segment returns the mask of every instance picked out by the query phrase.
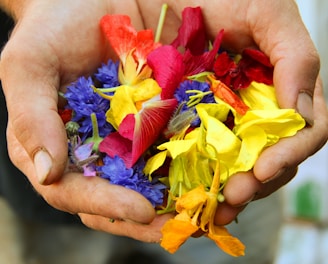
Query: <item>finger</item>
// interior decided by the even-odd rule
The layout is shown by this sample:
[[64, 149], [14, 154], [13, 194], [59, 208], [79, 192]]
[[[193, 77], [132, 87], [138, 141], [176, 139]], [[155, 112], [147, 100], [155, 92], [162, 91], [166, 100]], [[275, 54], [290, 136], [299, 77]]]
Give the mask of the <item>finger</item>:
[[[67, 156], [62, 153], [67, 153], [66, 135], [63, 123], [57, 112], [57, 97], [58, 78], [56, 69], [52, 66], [55, 59], [49, 50], [43, 51], [50, 54], [38, 54], [38, 52], [42, 53], [42, 51], [26, 50], [19, 43], [25, 38], [21, 38], [19, 34], [15, 34], [15, 36], [7, 45], [2, 54], [1, 65], [2, 84], [6, 99], [11, 127], [10, 133], [13, 133], [28, 154], [30, 160], [34, 162], [36, 174], [41, 184], [48, 184], [53, 182], [61, 176], [66, 164]], [[44, 55], [47, 59], [43, 60]]]
[[[265, 52], [270, 58], [271, 62], [274, 66], [274, 84], [276, 88], [277, 98], [281, 108], [292, 108], [297, 109], [300, 113], [308, 122], [312, 124], [314, 116], [313, 115], [312, 98], [313, 92], [320, 67], [319, 56], [310, 36], [303, 23], [296, 4], [294, 1], [286, 1], [282, 4], [278, 1], [271, 1], [269, 6], [262, 1], [252, 1], [256, 2], [251, 9], [250, 14], [255, 19], [251, 19], [251, 28], [256, 42], [261, 50]], [[258, 16], [258, 8], [263, 8], [264, 13], [266, 9], [267, 16]], [[280, 19], [275, 19], [278, 15]], [[290, 22], [292, 17], [293, 23]]]
[[261, 188], [255, 195], [253, 199], [254, 200], [256, 200], [264, 198], [268, 196], [276, 191], [289, 182], [294, 178], [297, 173], [297, 167], [293, 167], [295, 168], [289, 168], [283, 171], [285, 172], [278, 177], [277, 177], [262, 184]]
[[38, 186], [38, 190], [49, 204], [58, 209], [69, 212], [74, 214], [81, 213], [104, 216], [108, 219], [120, 219], [129, 220], [140, 223], [150, 223], [155, 216], [155, 212], [149, 201], [140, 194], [121, 186], [111, 184], [106, 180], [99, 177], [86, 177], [77, 173], [68, 173], [59, 182], [49, 186]]
[[130, 237], [144, 242], [153, 243], [158, 243], [162, 237], [161, 228], [165, 223], [169, 219], [173, 217], [171, 214], [166, 214], [158, 216], [148, 225], [135, 223], [136, 222], [117, 220], [112, 220], [101, 216], [97, 216], [84, 214], [79, 214], [82, 221], [85, 225], [93, 229], [110, 233], [115, 235], [124, 236]]
[[252, 201], [256, 194], [261, 190], [262, 186], [261, 182], [257, 180], [254, 176], [253, 172], [245, 172], [243, 173], [238, 173], [230, 177], [224, 189], [223, 194], [225, 198], [226, 203], [230, 204], [232, 206], [237, 207], [245, 205]]
[[120, 186], [110, 184], [108, 181], [98, 177], [86, 177], [78, 173], [68, 173], [63, 176], [60, 181], [46, 186], [38, 184], [38, 180], [35, 175], [34, 167], [28, 155], [17, 140], [10, 131], [11, 127], [9, 125], [8, 130], [8, 147], [9, 153], [15, 164], [22, 164], [21, 169], [24, 174], [28, 176], [29, 180], [35, 189], [51, 206], [63, 211], [73, 214], [82, 213], [103, 216], [107, 218], [120, 219], [129, 219], [135, 222], [148, 223], [152, 221], [155, 215], [154, 209], [145, 197], [136, 192]]
[[265, 182], [284, 174], [289, 169], [297, 166], [308, 157], [312, 155], [316, 152], [327, 142], [328, 134], [327, 128], [328, 126], [328, 117], [327, 108], [323, 94], [322, 83], [318, 80], [314, 94], [314, 123], [312, 127], [305, 128], [292, 137], [281, 139], [279, 142], [263, 151], [254, 166], [254, 173], [256, 178], [261, 182]]
[[219, 225], [225, 225], [235, 220], [238, 215], [247, 205], [247, 204], [253, 200], [257, 193], [259, 193], [262, 187], [262, 185], [254, 176], [252, 172], [247, 172], [243, 173], [238, 173], [230, 177], [224, 189], [223, 194], [226, 202], [219, 204], [216, 214], [215, 219], [215, 223]]
[[230, 223], [236, 219], [239, 213], [243, 211], [245, 209], [246, 205], [237, 207], [232, 206], [229, 204], [225, 202], [220, 204], [219, 205], [216, 211], [216, 213], [214, 219], [214, 223], [217, 225], [226, 225]]

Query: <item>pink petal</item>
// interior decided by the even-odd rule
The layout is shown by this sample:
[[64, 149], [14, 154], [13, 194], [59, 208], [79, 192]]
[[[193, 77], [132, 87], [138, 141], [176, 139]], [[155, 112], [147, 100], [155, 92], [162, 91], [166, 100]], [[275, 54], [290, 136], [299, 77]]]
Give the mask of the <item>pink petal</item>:
[[200, 7], [192, 8], [193, 7], [188, 7], [183, 10], [182, 15], [182, 23], [179, 29], [177, 38], [173, 41], [171, 45], [177, 48], [181, 46], [190, 51], [194, 55], [199, 55], [203, 53], [205, 48], [206, 42], [206, 32], [201, 9]]
[[175, 91], [182, 79], [184, 74], [185, 68], [183, 63], [182, 56], [173, 46], [169, 45], [165, 45], [158, 48], [153, 51], [148, 55], [147, 59], [147, 63], [153, 71], [154, 77], [157, 82], [162, 89], [161, 99], [169, 99], [173, 97]]

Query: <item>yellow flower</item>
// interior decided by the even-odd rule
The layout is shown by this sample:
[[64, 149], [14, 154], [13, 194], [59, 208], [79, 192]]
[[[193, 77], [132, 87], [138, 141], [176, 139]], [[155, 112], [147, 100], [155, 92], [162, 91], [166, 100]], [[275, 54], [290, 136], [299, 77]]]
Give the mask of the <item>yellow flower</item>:
[[[188, 128], [157, 148], [162, 151], [150, 159], [145, 169], [145, 173], [150, 175], [164, 164], [166, 156], [171, 158], [168, 179], [170, 192], [166, 209], [159, 211], [161, 213], [174, 210], [178, 213], [175, 218], [168, 221], [162, 229], [163, 237], [161, 245], [172, 254], [194, 233], [200, 229], [209, 238], [213, 240], [225, 252], [234, 256], [244, 255], [244, 247], [238, 239], [231, 236], [225, 227], [214, 225], [214, 217], [219, 201], [224, 200], [222, 190], [229, 177], [238, 172], [251, 170], [262, 151], [276, 142], [281, 138], [292, 136], [305, 126], [305, 122], [301, 116], [292, 109], [279, 109], [275, 96], [273, 87], [261, 84], [253, 83], [250, 87], [240, 92], [240, 96], [250, 109], [245, 114], [241, 115], [230, 105], [217, 98], [217, 104], [197, 104], [196, 109], [201, 121], [201, 125], [187, 134]], [[230, 110], [234, 114], [235, 127], [231, 130], [224, 124]]]
[[229, 233], [225, 227], [214, 225], [214, 217], [218, 203], [217, 196], [219, 192], [220, 173], [219, 170], [219, 162], [217, 162], [212, 184], [212, 185], [209, 191], [205, 190], [204, 186], [200, 185], [176, 199], [176, 210], [178, 214], [172, 219], [165, 223], [162, 229], [163, 237], [160, 245], [172, 254], [192, 235], [199, 230], [206, 233], [206, 236], [211, 239], [225, 252], [233, 256], [239, 256], [244, 255], [245, 246], [236, 238]]
[[132, 86], [128, 85], [124, 85], [120, 86], [116, 89], [115, 93], [110, 100], [111, 102], [110, 108], [106, 114], [107, 121], [112, 124], [117, 131], [119, 126], [125, 117], [130, 114], [137, 114], [142, 108], [142, 104], [147, 101], [155, 97], [160, 94], [161, 90], [156, 81], [150, 78], [142, 81]]
[[236, 114], [235, 117], [235, 126], [233, 130], [236, 136], [240, 138], [242, 142], [241, 148], [239, 152], [239, 156], [236, 162], [236, 171], [248, 171], [253, 167], [260, 153], [266, 148], [278, 142], [280, 138], [290, 137], [294, 135], [306, 125], [305, 120], [293, 109], [280, 109], [276, 100], [274, 87], [253, 82], [249, 88], [240, 91], [240, 95], [242, 99], [251, 109], [243, 116]]

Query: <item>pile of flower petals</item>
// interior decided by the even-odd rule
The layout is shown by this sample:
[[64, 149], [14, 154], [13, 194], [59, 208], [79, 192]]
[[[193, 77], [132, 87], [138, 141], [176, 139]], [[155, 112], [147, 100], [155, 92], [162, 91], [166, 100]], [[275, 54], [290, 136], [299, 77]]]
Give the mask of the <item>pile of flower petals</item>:
[[[236, 238], [230, 235], [225, 226], [214, 226], [214, 218], [218, 204], [224, 200], [222, 193], [225, 184], [231, 175], [238, 172], [251, 170], [262, 150], [274, 144], [281, 138], [293, 136], [306, 125], [304, 119], [292, 109], [279, 109], [272, 80], [273, 68], [268, 58], [260, 51], [252, 49], [245, 49], [242, 54], [232, 55], [225, 51], [219, 50], [224, 36], [224, 30], [219, 31], [212, 45], [208, 47], [201, 9], [197, 7], [184, 9], [182, 16], [183, 20], [176, 39], [168, 46], [155, 41], [152, 30], [136, 31], [132, 25], [129, 17], [124, 15], [105, 15], [100, 22], [101, 30], [118, 57], [118, 62], [109, 60], [107, 64], [103, 64], [94, 75], [88, 78], [82, 77], [68, 87], [65, 97], [68, 101], [67, 109], [60, 113], [65, 119], [70, 149], [71, 169], [83, 172], [85, 176], [98, 176], [141, 193], [150, 201], [159, 213], [175, 212], [176, 216], [165, 224], [162, 229], [162, 247], [173, 253], [191, 236], [197, 231], [201, 231], [227, 253], [233, 256], [240, 256], [244, 254], [244, 245]], [[67, 111], [72, 114], [69, 119]]]

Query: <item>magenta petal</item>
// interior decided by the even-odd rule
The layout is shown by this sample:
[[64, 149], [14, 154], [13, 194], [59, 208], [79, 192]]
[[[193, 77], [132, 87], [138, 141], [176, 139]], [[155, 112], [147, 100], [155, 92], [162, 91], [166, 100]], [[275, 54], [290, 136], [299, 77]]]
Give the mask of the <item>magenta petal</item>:
[[217, 54], [221, 44], [223, 36], [224, 30], [221, 30], [218, 34], [213, 44], [213, 48], [211, 50], [200, 55], [195, 56], [188, 50], [184, 53], [183, 57], [183, 61], [186, 66], [186, 68], [184, 74], [186, 76], [190, 76], [206, 71], [211, 71], [213, 67], [215, 58]]
[[203, 53], [205, 48], [206, 43], [205, 26], [203, 20], [202, 12], [200, 7], [191, 8], [193, 7], [188, 7], [183, 10], [182, 15], [182, 23], [179, 29], [178, 33], [178, 37], [173, 41], [171, 45], [177, 48], [181, 46], [190, 51], [194, 55], [199, 55]]
[[161, 99], [168, 99], [173, 98], [174, 93], [176, 89], [181, 81], [183, 77], [185, 69], [183, 62], [182, 56], [173, 46], [169, 45], [165, 45], [156, 49], [149, 54], [147, 58], [147, 63], [153, 71], [154, 77], [157, 82], [162, 89]]

